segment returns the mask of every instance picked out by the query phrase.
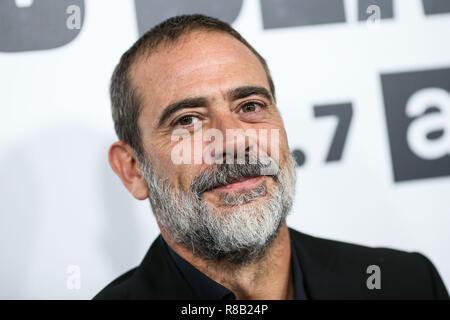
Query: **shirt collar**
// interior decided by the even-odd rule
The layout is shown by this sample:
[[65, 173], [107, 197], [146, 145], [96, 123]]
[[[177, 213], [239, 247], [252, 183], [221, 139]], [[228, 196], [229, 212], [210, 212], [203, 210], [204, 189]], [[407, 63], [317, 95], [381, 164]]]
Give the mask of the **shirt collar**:
[[[199, 298], [206, 300], [236, 300], [236, 296], [232, 291], [205, 275], [180, 256], [166, 243], [169, 252], [177, 267], [185, 279]], [[300, 266], [294, 245], [291, 239], [291, 259], [294, 283], [295, 300], [307, 300], [306, 294], [304, 288], [303, 278]]]
[[235, 300], [236, 298], [233, 292], [207, 276], [181, 257], [166, 243], [168, 249], [170, 254], [179, 270], [182, 274], [185, 279], [189, 284], [200, 299], [211, 300]]

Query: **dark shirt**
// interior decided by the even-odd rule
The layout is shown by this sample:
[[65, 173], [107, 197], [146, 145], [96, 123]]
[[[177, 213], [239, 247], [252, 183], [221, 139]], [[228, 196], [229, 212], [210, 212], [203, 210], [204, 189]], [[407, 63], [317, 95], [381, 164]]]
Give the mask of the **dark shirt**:
[[[236, 300], [236, 296], [233, 292], [207, 276], [197, 269], [184, 259], [181, 257], [166, 243], [168, 250], [176, 265], [186, 280], [200, 299], [211, 300]], [[294, 283], [295, 300], [307, 300], [303, 282], [302, 274], [294, 246], [291, 240], [291, 259]]]

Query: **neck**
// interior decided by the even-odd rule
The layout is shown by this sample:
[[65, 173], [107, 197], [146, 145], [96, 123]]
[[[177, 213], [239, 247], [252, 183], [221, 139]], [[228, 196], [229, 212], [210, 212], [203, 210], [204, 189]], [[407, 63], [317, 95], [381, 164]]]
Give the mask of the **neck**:
[[226, 261], [217, 262], [203, 259], [192, 254], [192, 251], [171, 240], [170, 236], [161, 229], [161, 233], [164, 239], [171, 248], [179, 255], [200, 271], [210, 278], [231, 290], [235, 294], [237, 299], [259, 300], [272, 299], [294, 299], [294, 289], [291, 265], [291, 251], [289, 233], [286, 222], [284, 222], [277, 236], [271, 245], [266, 251], [264, 255], [251, 263], [241, 266], [237, 266]]

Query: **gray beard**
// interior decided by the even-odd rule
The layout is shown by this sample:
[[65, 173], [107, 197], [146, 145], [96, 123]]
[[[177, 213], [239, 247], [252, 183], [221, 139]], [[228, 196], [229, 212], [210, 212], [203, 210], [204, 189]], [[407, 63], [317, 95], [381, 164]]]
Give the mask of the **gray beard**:
[[[227, 261], [235, 265], [245, 265], [264, 255], [277, 236], [292, 206], [295, 190], [296, 175], [294, 161], [290, 156], [285, 167], [281, 169], [276, 165], [276, 173], [272, 177], [276, 183], [273, 189], [269, 191], [265, 183], [245, 193], [224, 193], [220, 198], [225, 210], [207, 204], [195, 190], [202, 190], [212, 186], [211, 181], [223, 184], [227, 182], [228, 177], [235, 177], [257, 172], [273, 172], [273, 168], [267, 171], [267, 160], [263, 163], [257, 160], [257, 165], [243, 164], [221, 164], [222, 171], [211, 171], [200, 174], [194, 179], [188, 192], [175, 190], [166, 179], [159, 178], [152, 169], [147, 160], [140, 161], [144, 178], [149, 187], [150, 197], [150, 203], [156, 218], [166, 233], [175, 242], [192, 251], [193, 254], [201, 258], [213, 261]], [[267, 196], [267, 200], [257, 201], [262, 196]]]

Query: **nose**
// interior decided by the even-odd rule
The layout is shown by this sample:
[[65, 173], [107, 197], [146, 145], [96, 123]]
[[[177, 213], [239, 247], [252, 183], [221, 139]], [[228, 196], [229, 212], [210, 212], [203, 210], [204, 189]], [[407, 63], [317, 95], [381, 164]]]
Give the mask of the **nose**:
[[222, 113], [213, 123], [213, 128], [219, 131], [222, 138], [222, 143], [216, 141], [213, 156], [216, 162], [231, 164], [233, 163], [244, 164], [247, 156], [254, 151], [257, 144], [256, 130], [247, 128], [243, 123], [232, 114], [232, 112], [227, 112], [226, 114]]

